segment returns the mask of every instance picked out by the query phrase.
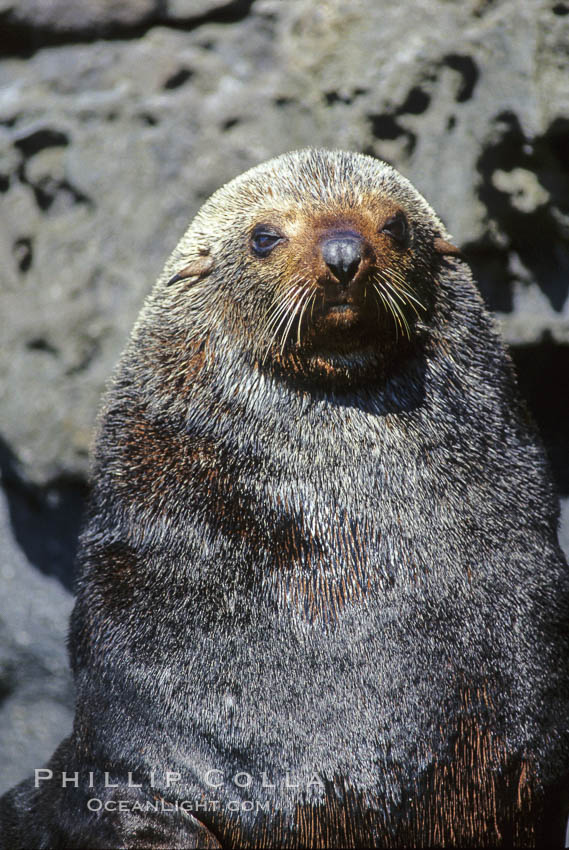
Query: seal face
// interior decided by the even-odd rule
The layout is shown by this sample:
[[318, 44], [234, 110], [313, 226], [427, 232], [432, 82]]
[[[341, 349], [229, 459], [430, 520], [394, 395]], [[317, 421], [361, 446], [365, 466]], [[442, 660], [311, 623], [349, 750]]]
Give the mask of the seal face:
[[[69, 642], [78, 692], [74, 731], [54, 755], [39, 788], [26, 783], [3, 798], [2, 819], [9, 847], [239, 847], [561, 846], [567, 812], [569, 749], [569, 575], [556, 535], [558, 509], [545, 456], [518, 393], [513, 370], [461, 258], [437, 216], [410, 183], [385, 164], [351, 152], [299, 151], [260, 165], [223, 187], [205, 204], [176, 248], [139, 317], [104, 404], [96, 444], [91, 502], [80, 550], [80, 577]], [[58, 776], [79, 773], [80, 788], [63, 787]]]
[[[225, 276], [231, 267], [232, 285], [239, 298], [228, 304], [229, 291], [213, 270], [207, 298], [233, 340], [263, 365], [269, 363], [286, 373], [349, 387], [389, 372], [391, 361], [409, 354], [410, 344], [432, 311], [437, 260], [443, 254], [456, 254], [458, 250], [443, 238], [443, 226], [426, 204], [391, 168], [363, 156], [332, 154], [325, 169], [316, 172], [310, 159], [296, 154], [279, 161], [278, 174], [269, 174], [271, 165], [258, 167], [216, 194], [199, 214], [195, 227], [206, 243], [209, 224], [216, 221], [216, 237], [210, 260]], [[229, 232], [223, 230], [229, 203], [240, 206], [238, 228], [233, 220]]]

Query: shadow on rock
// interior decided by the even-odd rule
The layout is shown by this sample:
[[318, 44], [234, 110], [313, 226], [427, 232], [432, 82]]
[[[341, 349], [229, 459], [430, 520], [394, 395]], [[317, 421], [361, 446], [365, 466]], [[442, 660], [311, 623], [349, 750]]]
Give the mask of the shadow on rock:
[[72, 590], [74, 579], [74, 564], [84, 505], [88, 490], [85, 480], [80, 478], [60, 477], [42, 486], [27, 481], [21, 473], [18, 461], [8, 445], [0, 438], [0, 470], [2, 483], [9, 504], [10, 518], [14, 538], [30, 562], [44, 574], [54, 576], [68, 589]]
[[521, 391], [537, 424], [550, 459], [554, 476], [560, 495], [564, 497], [569, 496], [569, 395], [566, 390], [569, 367], [569, 346], [555, 344], [553, 340], [546, 338], [538, 345], [512, 347], [511, 353], [515, 363]]
[[556, 312], [562, 312], [569, 294], [569, 245], [566, 222], [569, 211], [569, 179], [568, 175], [569, 119], [555, 119], [544, 135], [531, 139], [525, 138], [516, 115], [506, 112], [498, 116], [495, 123], [493, 140], [480, 155], [477, 165], [481, 178], [479, 196], [500, 235], [501, 244], [496, 244], [489, 234], [479, 243], [463, 246], [464, 252], [472, 266], [483, 294], [491, 309], [509, 312], [513, 309], [511, 291], [512, 271], [508, 266], [508, 254], [514, 252], [531, 275], [536, 280]]

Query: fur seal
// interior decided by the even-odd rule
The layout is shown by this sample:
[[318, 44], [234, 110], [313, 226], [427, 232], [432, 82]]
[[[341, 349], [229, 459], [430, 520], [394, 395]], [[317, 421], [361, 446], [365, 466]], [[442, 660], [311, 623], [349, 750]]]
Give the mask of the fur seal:
[[79, 554], [80, 575], [69, 639], [78, 696], [74, 728], [46, 768], [2, 798], [3, 847], [233, 847], [563, 846], [569, 760], [569, 574], [557, 541], [558, 509], [544, 453], [518, 393], [514, 372], [464, 263], [434, 211], [408, 181], [383, 162], [353, 153], [307, 150], [284, 155], [248, 171], [222, 188], [205, 204], [176, 248], [139, 317], [103, 406], [94, 455], [92, 494]]

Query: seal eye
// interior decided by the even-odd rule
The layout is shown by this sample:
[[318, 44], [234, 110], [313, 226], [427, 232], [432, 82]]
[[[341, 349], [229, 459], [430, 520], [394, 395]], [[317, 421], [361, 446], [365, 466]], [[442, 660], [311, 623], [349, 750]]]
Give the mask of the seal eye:
[[402, 212], [397, 212], [396, 214], [387, 220], [379, 232], [386, 233], [390, 236], [397, 242], [404, 245], [407, 242], [409, 233], [409, 228], [407, 220], [405, 216]]
[[282, 242], [285, 238], [281, 233], [267, 226], [258, 226], [253, 231], [251, 238], [251, 246], [253, 253], [260, 257], [266, 257], [275, 248], [278, 243]]

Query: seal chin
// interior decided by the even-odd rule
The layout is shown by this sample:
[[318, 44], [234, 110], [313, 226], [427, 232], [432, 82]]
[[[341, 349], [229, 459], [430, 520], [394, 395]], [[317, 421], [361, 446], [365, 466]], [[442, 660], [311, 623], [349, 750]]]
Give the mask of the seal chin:
[[341, 352], [323, 349], [314, 351], [306, 362], [307, 374], [318, 382], [323, 382], [340, 391], [376, 379], [381, 368], [381, 360], [376, 349], [369, 346], [363, 346]]

